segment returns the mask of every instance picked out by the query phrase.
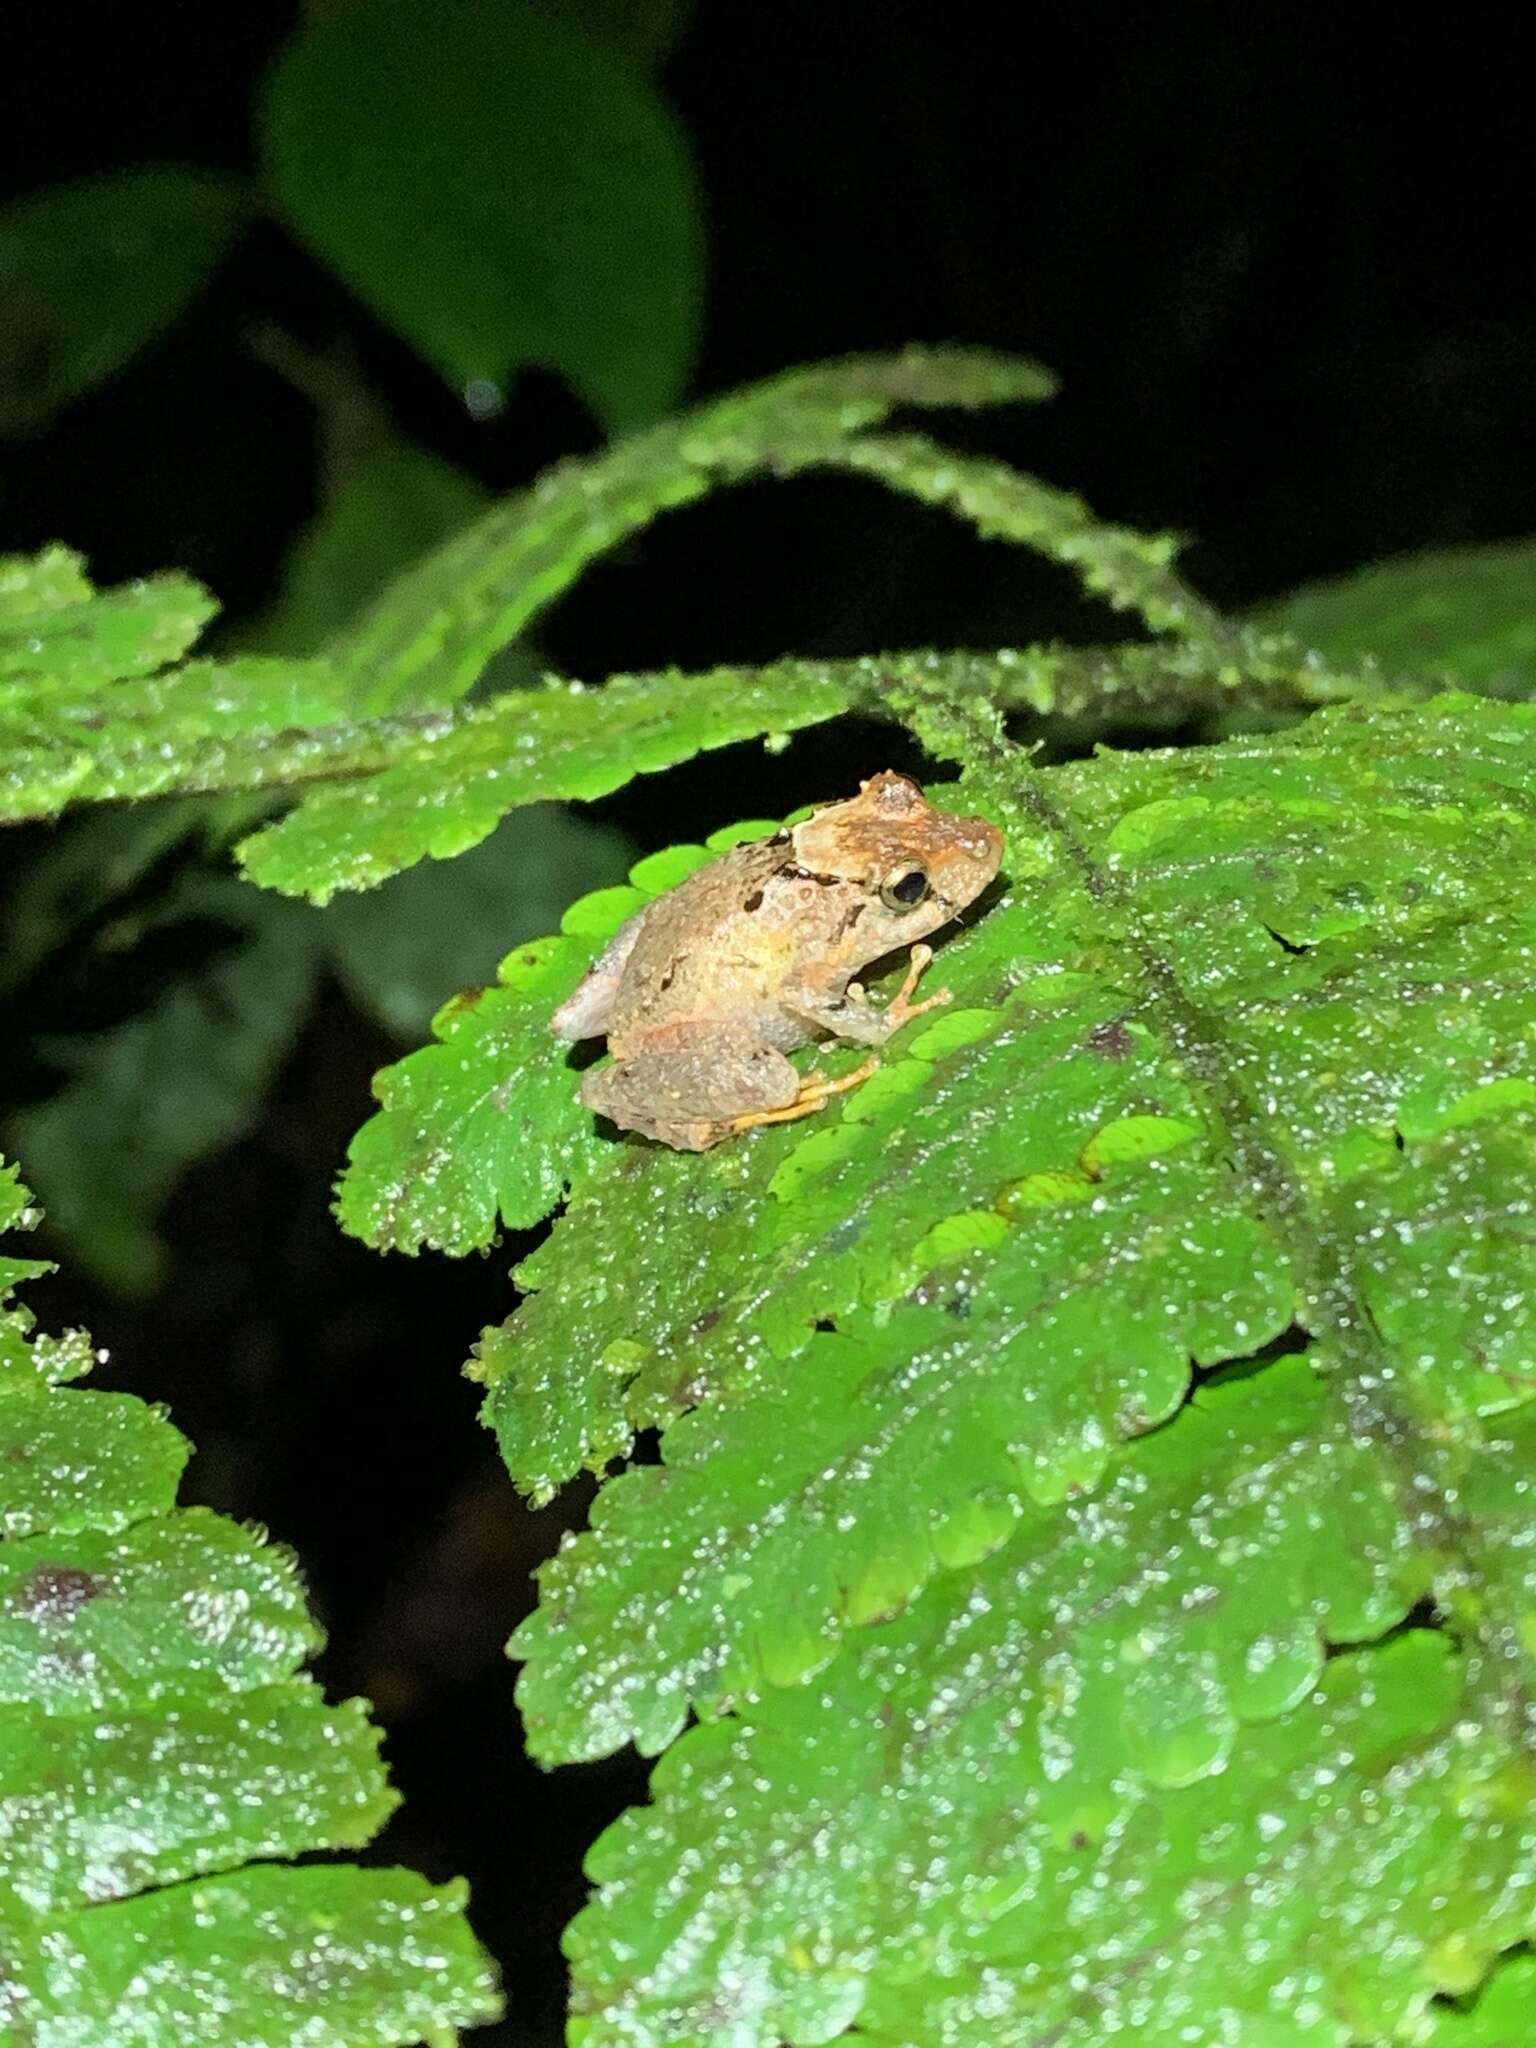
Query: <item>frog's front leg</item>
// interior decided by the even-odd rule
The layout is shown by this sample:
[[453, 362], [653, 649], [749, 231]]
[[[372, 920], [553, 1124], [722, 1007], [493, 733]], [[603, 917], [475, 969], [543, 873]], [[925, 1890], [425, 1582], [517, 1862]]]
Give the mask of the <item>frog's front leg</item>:
[[912, 994], [933, 957], [932, 949], [923, 943], [912, 947], [908, 972], [897, 994], [883, 1009], [875, 1010], [860, 982], [850, 982], [842, 992], [820, 991], [800, 983], [787, 988], [780, 997], [783, 1007], [835, 1037], [855, 1044], [880, 1045], [915, 1017], [953, 1001], [950, 989], [942, 988], [921, 1002], [912, 1002]]

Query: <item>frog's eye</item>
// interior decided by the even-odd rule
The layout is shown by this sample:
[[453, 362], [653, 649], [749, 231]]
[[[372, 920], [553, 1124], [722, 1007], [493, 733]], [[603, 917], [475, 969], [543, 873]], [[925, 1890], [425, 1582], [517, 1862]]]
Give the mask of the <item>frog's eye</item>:
[[929, 878], [921, 868], [912, 867], [897, 870], [887, 877], [880, 891], [881, 900], [885, 907], [895, 913], [913, 909], [925, 899], [929, 892]]

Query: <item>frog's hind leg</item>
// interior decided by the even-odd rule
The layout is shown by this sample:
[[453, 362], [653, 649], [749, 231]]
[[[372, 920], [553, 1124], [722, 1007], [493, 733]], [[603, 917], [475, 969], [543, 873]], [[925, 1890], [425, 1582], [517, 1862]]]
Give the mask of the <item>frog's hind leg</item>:
[[730, 1131], [735, 1132], [756, 1126], [794, 1121], [816, 1112], [833, 1096], [851, 1091], [863, 1085], [879, 1067], [878, 1059], [871, 1057], [849, 1073], [831, 1081], [816, 1072], [805, 1077], [791, 1103], [778, 1108], [744, 1112], [731, 1120]]
[[737, 1034], [715, 1028], [705, 1037], [652, 1048], [616, 1058], [609, 1065], [592, 1069], [582, 1078], [582, 1102], [623, 1129], [635, 1131], [681, 1150], [704, 1150], [732, 1133], [742, 1115], [754, 1119], [794, 1104], [802, 1081], [789, 1059], [751, 1034]]

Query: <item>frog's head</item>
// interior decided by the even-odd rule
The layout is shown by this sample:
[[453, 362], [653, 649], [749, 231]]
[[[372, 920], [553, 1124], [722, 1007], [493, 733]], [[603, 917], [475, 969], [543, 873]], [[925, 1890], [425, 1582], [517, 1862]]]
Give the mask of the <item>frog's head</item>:
[[1003, 852], [1003, 835], [988, 819], [946, 812], [930, 804], [917, 784], [901, 774], [885, 771], [863, 782], [858, 797], [820, 809], [790, 832], [797, 866], [818, 877], [857, 885], [862, 901], [857, 950], [866, 962], [922, 938], [950, 920], [978, 897], [996, 875]]

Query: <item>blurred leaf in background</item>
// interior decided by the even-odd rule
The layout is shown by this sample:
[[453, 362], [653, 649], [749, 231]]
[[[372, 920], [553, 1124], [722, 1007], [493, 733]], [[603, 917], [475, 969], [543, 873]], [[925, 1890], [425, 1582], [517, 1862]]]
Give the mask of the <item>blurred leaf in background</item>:
[[1536, 687], [1536, 542], [1526, 539], [1406, 555], [1303, 586], [1260, 613], [1260, 624], [1287, 633], [1341, 664], [1372, 657], [1390, 674], [1417, 674], [1462, 684], [1499, 696], [1527, 697]]
[[[162, 976], [149, 1003], [105, 1028], [44, 1039], [38, 1050], [62, 1077], [57, 1091], [8, 1118], [10, 1139], [26, 1149], [33, 1181], [49, 1194], [51, 1227], [98, 1280], [127, 1295], [146, 1295], [165, 1279], [165, 1249], [155, 1225], [161, 1208], [187, 1169], [252, 1128], [272, 1081], [304, 1022], [324, 971], [335, 973], [359, 1012], [403, 1045], [419, 1043], [447, 993], [495, 981], [497, 962], [509, 948], [556, 925], [570, 898], [621, 880], [633, 851], [622, 835], [544, 804], [510, 816], [488, 840], [455, 863], [428, 862], [326, 912], [278, 900], [198, 864], [177, 875], [148, 914], [106, 922], [89, 943], [88, 960], [141, 945], [146, 962], [166, 958], [166, 935], [195, 928], [215, 941], [184, 948], [185, 971]], [[99, 813], [74, 822], [33, 871], [33, 886], [8, 908], [7, 926], [35, 948], [39, 930], [62, 935], [71, 923], [59, 901], [65, 882], [96, 864], [121, 875], [163, 845], [155, 825], [186, 832], [208, 804], [188, 803]], [[71, 912], [89, 908], [78, 889], [67, 900]]]
[[107, 1029], [45, 1041], [40, 1051], [66, 1077], [58, 1092], [10, 1118], [11, 1138], [36, 1161], [35, 1180], [48, 1191], [54, 1227], [99, 1278], [125, 1294], [147, 1294], [164, 1279], [164, 1251], [153, 1226], [159, 1209], [187, 1166], [245, 1134], [275, 1069], [295, 1035], [313, 990], [317, 962], [302, 919], [272, 915], [272, 907], [229, 878], [195, 870], [166, 900], [160, 921], [227, 927], [228, 936], [210, 961], [202, 948], [189, 955], [186, 972], [163, 979], [148, 1005]]
[[298, 536], [286, 560], [279, 596], [265, 614], [239, 632], [241, 648], [260, 653], [304, 655], [319, 653], [366, 599], [383, 586], [398, 569], [477, 516], [487, 502], [485, 493], [465, 474], [381, 426], [329, 476], [317, 514]]
[[177, 315], [207, 281], [248, 218], [250, 198], [241, 181], [203, 170], [168, 165], [138, 167], [43, 189], [0, 212], [0, 434], [29, 434], [47, 425], [57, 412], [119, 369]]
[[[308, 22], [278, 61], [266, 85], [261, 124], [266, 185], [302, 240], [465, 394], [472, 411], [495, 412], [516, 369], [535, 364], [560, 372], [611, 430], [650, 420], [679, 397], [694, 355], [701, 304], [702, 236], [694, 171], [681, 128], [639, 65], [534, 8], [468, 8], [443, 0], [364, 0]], [[602, 8], [628, 42], [634, 9]]]
[[666, 58], [681, 36], [694, 11], [690, 0], [543, 0], [549, 12], [557, 11], [565, 21], [576, 24], [592, 39], [640, 63], [657, 64]]
[[161, 858], [202, 829], [212, 806], [198, 799], [177, 799], [155, 804], [89, 812], [69, 821], [30, 864], [7, 895], [0, 918], [0, 993], [10, 994], [53, 954], [107, 912], [114, 901], [139, 885]]
[[584, 822], [556, 805], [541, 805], [511, 814], [490, 838], [453, 862], [425, 862], [395, 877], [379, 890], [340, 898], [325, 914], [313, 912], [314, 934], [324, 940], [331, 964], [357, 1004], [397, 1038], [414, 1043], [425, 1039], [432, 1016], [454, 992], [493, 983], [499, 958], [520, 942], [557, 927], [572, 898], [621, 881], [634, 850], [619, 832]]

